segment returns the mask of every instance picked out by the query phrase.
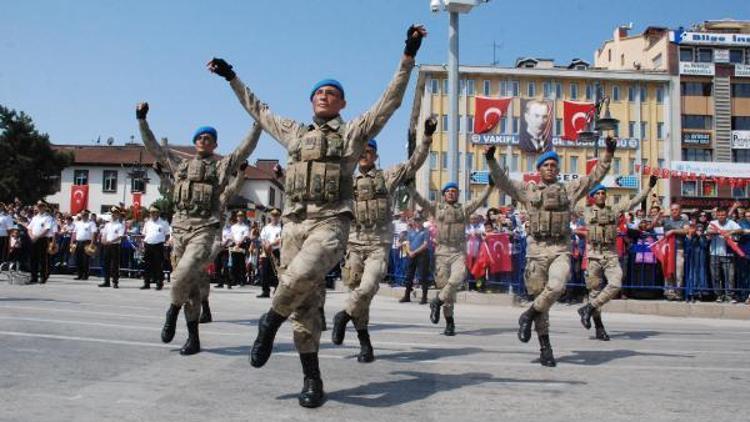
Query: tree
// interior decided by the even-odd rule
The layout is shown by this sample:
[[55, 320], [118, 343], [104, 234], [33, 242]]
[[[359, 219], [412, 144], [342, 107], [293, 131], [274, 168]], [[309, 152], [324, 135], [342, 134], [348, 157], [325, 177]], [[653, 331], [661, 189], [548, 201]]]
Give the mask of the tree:
[[55, 192], [62, 169], [71, 164], [73, 160], [72, 154], [54, 151], [51, 146], [48, 135], [39, 133], [36, 129], [30, 117], [23, 112], [17, 112], [0, 105], [0, 156], [3, 160], [0, 175], [0, 202], [8, 202], [17, 197], [24, 203], [30, 204]]

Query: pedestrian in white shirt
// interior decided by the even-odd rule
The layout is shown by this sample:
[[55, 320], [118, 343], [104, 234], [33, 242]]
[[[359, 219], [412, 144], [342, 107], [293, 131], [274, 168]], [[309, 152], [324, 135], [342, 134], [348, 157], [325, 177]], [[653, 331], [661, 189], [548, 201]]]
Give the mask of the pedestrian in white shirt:
[[111, 221], [105, 224], [101, 230], [100, 239], [103, 251], [103, 262], [104, 282], [98, 285], [98, 287], [109, 287], [118, 288], [120, 264], [120, 255], [121, 241], [125, 234], [125, 227], [121, 220], [122, 210], [116, 206], [111, 207]]
[[233, 243], [230, 248], [231, 281], [229, 285], [231, 287], [232, 283], [244, 286], [246, 282], [245, 260], [248, 243], [250, 236], [250, 227], [245, 223], [245, 211], [238, 211], [236, 214], [237, 219], [235, 224], [232, 225], [231, 230]]
[[278, 276], [277, 272], [280, 260], [280, 251], [282, 227], [280, 221], [281, 211], [275, 208], [270, 211], [271, 218], [269, 223], [263, 227], [260, 237], [265, 255], [261, 271], [262, 281], [262, 293], [257, 296], [259, 298], [266, 298], [270, 297], [270, 287], [278, 285]]
[[77, 280], [87, 280], [90, 272], [90, 256], [85, 251], [87, 246], [91, 244], [97, 231], [96, 224], [89, 219], [89, 210], [84, 210], [79, 214], [79, 218], [74, 224], [74, 228], [71, 242], [75, 245], [75, 255], [77, 276], [74, 278]]
[[14, 225], [13, 218], [7, 214], [7, 208], [4, 203], [0, 203], [0, 263], [5, 262], [7, 258], [9, 251], [9, 231]]
[[30, 264], [31, 276], [31, 283], [46, 283], [49, 276], [49, 256], [48, 251], [49, 243], [54, 240], [55, 233], [57, 232], [57, 225], [54, 219], [49, 213], [49, 207], [47, 203], [43, 201], [38, 201], [36, 205], [36, 214], [29, 223], [28, 228], [28, 232], [32, 243]]
[[144, 245], [145, 249], [144, 254], [144, 269], [143, 276], [144, 284], [140, 289], [149, 289], [152, 282], [156, 283], [156, 290], [161, 290], [163, 287], [164, 276], [163, 272], [164, 252], [164, 245], [170, 234], [170, 225], [160, 217], [160, 210], [157, 206], [153, 205], [149, 209], [149, 216], [143, 225]]

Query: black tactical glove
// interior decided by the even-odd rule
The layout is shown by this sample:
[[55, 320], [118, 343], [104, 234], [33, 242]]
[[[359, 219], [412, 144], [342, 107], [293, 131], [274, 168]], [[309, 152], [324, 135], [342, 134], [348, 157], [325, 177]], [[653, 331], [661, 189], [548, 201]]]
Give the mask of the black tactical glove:
[[405, 43], [404, 54], [411, 57], [415, 57], [421, 45], [422, 39], [424, 35], [420, 30], [424, 28], [420, 25], [411, 25], [407, 31], [407, 37]]
[[659, 177], [654, 175], [651, 175], [649, 179], [649, 185], [652, 189], [657, 184]]
[[141, 120], [146, 119], [147, 114], [149, 110], [149, 108], [148, 103], [141, 103], [137, 105], [136, 111], [136, 115], [137, 119]]
[[224, 78], [228, 81], [233, 80], [236, 76], [235, 72], [233, 71], [233, 67], [224, 60], [220, 58], [213, 58], [209, 63], [209, 67], [211, 71]]
[[432, 136], [436, 130], [437, 126], [437, 121], [435, 118], [431, 117], [425, 120], [424, 127], [424, 135], [427, 136]]
[[484, 152], [485, 157], [487, 160], [494, 159], [495, 155], [496, 147], [493, 145], [486, 149], [485, 154]]
[[606, 151], [613, 154], [615, 152], [617, 145], [617, 140], [611, 137], [607, 137], [605, 141], [606, 147]]
[[244, 161], [244, 162], [240, 164], [239, 169], [240, 171], [244, 172], [248, 166], [249, 165], [247, 160]]
[[403, 186], [409, 187], [414, 185], [415, 181], [415, 179], [414, 178], [411, 178], [404, 180], [402, 183]]
[[495, 180], [494, 179], [490, 173], [488, 176], [488, 182], [489, 186], [493, 186], [492, 187], [496, 186]]

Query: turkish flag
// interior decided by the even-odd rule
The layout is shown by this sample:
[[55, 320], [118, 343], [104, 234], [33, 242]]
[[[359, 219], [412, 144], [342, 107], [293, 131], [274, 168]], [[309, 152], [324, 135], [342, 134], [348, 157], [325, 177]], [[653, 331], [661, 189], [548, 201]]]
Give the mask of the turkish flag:
[[598, 158], [590, 158], [592, 159], [588, 159], [586, 163], [586, 175], [589, 175], [593, 170], [595, 168], [598, 161]]
[[488, 269], [490, 274], [512, 271], [511, 251], [510, 238], [508, 233], [488, 233], [485, 237], [485, 239], [480, 250], [479, 256], [469, 268], [474, 278], [479, 278], [483, 276]]
[[475, 106], [474, 133], [480, 134], [488, 132], [496, 126], [502, 118], [506, 116], [509, 105], [513, 97], [497, 98], [492, 98], [480, 96], [475, 96]]
[[132, 204], [133, 214], [136, 219], [138, 219], [140, 215], [141, 204], [142, 198], [142, 193], [138, 192], [139, 193], [133, 193], [132, 196]]
[[674, 235], [669, 235], [649, 246], [652, 252], [661, 265], [664, 277], [667, 278], [672, 277], [675, 273], [676, 268], [675, 255], [675, 239]]
[[88, 204], [88, 185], [72, 185], [71, 188], [70, 212], [73, 216], [86, 209]]
[[577, 141], [578, 137], [578, 133], [585, 130], [588, 121], [592, 116], [594, 109], [594, 103], [587, 103], [564, 101], [563, 103], [564, 125], [564, 132], [562, 139], [574, 141]]

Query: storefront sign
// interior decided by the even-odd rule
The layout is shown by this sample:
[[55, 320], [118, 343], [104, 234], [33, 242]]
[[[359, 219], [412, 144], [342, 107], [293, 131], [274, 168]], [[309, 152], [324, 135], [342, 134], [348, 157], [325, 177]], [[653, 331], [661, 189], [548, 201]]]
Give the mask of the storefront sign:
[[[496, 135], [490, 134], [474, 134], [470, 136], [472, 144], [505, 146], [510, 145], [515, 146], [519, 145], [519, 139], [518, 135], [506, 135], [500, 134]], [[581, 142], [564, 140], [558, 136], [552, 136], [552, 143], [554, 148], [567, 148], [571, 147], [582, 148], [593, 148], [594, 142]], [[634, 138], [619, 138], [617, 145], [618, 149], [627, 149], [634, 150], [638, 149], [638, 139]], [[599, 148], [603, 150], [607, 146], [603, 137], [599, 139]]]
[[750, 65], [736, 64], [735, 65], [735, 69], [734, 76], [739, 77], [750, 77]]
[[679, 67], [679, 74], [684, 75], [714, 76], [715, 72], [715, 67], [713, 63], [707, 63], [685, 62], [680, 62]]
[[676, 200], [676, 202], [685, 208], [690, 208], [709, 209], [719, 207], [731, 207], [736, 201], [740, 202], [740, 206], [747, 208], [750, 201], [746, 200], [740, 200], [733, 198], [716, 198], [694, 197], [683, 197]]
[[743, 46], [750, 47], [750, 34], [736, 34], [722, 33], [700, 32], [690, 32], [675, 30], [677, 31], [670, 31], [670, 40], [676, 44], [695, 45], [709, 45], [732, 46]]
[[730, 59], [730, 57], [729, 50], [725, 49], [714, 49], [714, 62], [717, 63], [729, 63]]
[[699, 175], [703, 174], [708, 177], [748, 178], [750, 178], [750, 166], [744, 163], [707, 162], [687, 161], [672, 161], [670, 166], [671, 170], [683, 172], [692, 173]]
[[710, 133], [683, 133], [683, 144], [690, 145], [711, 145], [711, 138]]
[[[613, 176], [607, 175], [601, 182], [606, 188], [637, 189], [637, 176], [633, 175], [629, 176]], [[540, 178], [539, 174], [535, 172], [531, 173], [511, 172], [508, 176], [513, 180], [518, 180], [527, 183], [531, 182], [536, 183], [540, 183]], [[483, 185], [488, 184], [489, 171], [474, 171], [470, 173], [470, 184]], [[563, 183], [573, 181], [579, 179], [582, 175], [570, 173], [562, 173], [558, 175], [558, 181]]]
[[750, 131], [746, 130], [740, 131], [732, 131], [731, 144], [731, 149], [750, 149]]

